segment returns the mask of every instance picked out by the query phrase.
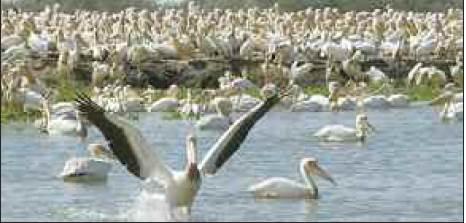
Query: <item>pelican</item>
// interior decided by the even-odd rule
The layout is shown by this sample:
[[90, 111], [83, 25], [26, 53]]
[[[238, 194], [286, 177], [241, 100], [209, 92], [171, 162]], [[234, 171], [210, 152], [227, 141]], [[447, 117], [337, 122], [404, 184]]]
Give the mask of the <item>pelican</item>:
[[336, 111], [339, 109], [338, 104], [338, 99], [340, 95], [340, 87], [339, 83], [335, 81], [331, 81], [328, 85], [328, 89], [330, 93], [329, 98], [330, 106], [330, 110], [332, 111]]
[[91, 156], [90, 157], [72, 158], [66, 162], [63, 171], [58, 176], [65, 181], [75, 181], [73, 182], [82, 181], [107, 180], [107, 176], [111, 169], [111, 161], [114, 157], [113, 154], [100, 144], [89, 144], [87, 149]]
[[58, 113], [54, 114], [53, 115], [48, 101], [47, 99], [43, 101], [43, 114], [42, 123], [43, 130], [47, 133], [51, 135], [70, 135], [79, 136], [83, 141], [87, 136], [87, 128], [84, 122], [81, 118], [81, 115], [76, 111], [62, 111], [58, 110]]
[[318, 165], [318, 161], [314, 158], [303, 158], [300, 163], [300, 167], [299, 171], [304, 181], [304, 184], [295, 181], [287, 178], [276, 177], [267, 179], [257, 184], [253, 185], [248, 188], [248, 191], [253, 193], [256, 197], [263, 198], [301, 198], [314, 199], [318, 198], [318, 190], [317, 185], [312, 176], [319, 176], [335, 185], [337, 184], [330, 175]]
[[367, 115], [363, 113], [356, 115], [356, 128], [351, 128], [341, 125], [329, 125], [325, 126], [316, 132], [314, 136], [326, 141], [339, 141], [337, 142], [346, 141], [365, 141], [366, 138], [369, 131], [375, 132], [375, 128], [368, 122]]
[[441, 112], [440, 113], [440, 117], [443, 121], [444, 120], [452, 119], [456, 117], [461, 120], [463, 116], [462, 115], [463, 111], [462, 107], [463, 103], [462, 102], [456, 103], [454, 103], [456, 94], [453, 92], [456, 90], [454, 84], [452, 83], [448, 83], [444, 88], [444, 92], [430, 102], [429, 101], [429, 105], [437, 106], [438, 105], [442, 105], [444, 106]]
[[179, 92], [179, 87], [175, 85], [171, 85], [167, 91], [167, 97], [162, 98], [151, 104], [147, 109], [150, 112], [168, 112], [175, 111], [180, 105], [180, 103], [176, 97]]
[[232, 109], [232, 101], [226, 98], [220, 97], [214, 99], [215, 109], [216, 107], [217, 114], [213, 114], [202, 117], [196, 124], [198, 128], [202, 130], [205, 129], [219, 129], [226, 130], [232, 123], [230, 116]]
[[298, 102], [297, 103], [292, 105], [290, 109], [293, 112], [317, 112], [328, 111], [329, 103], [329, 102], [328, 98], [322, 95], [318, 94], [309, 97], [307, 100]]
[[151, 149], [140, 132], [125, 120], [113, 114], [106, 113], [105, 110], [92, 101], [88, 96], [78, 93], [76, 99], [79, 111], [102, 132], [114, 154], [127, 169], [131, 173], [140, 179], [146, 182], [156, 182], [163, 186], [166, 200], [171, 212], [178, 209], [189, 215], [193, 203], [197, 193], [201, 185], [201, 174], [206, 175], [214, 175], [222, 165], [237, 151], [249, 132], [257, 121], [258, 121], [276, 104], [281, 100], [274, 86], [274, 89], [263, 89], [262, 93], [266, 100], [258, 105], [238, 119], [216, 142], [211, 148], [205, 156], [199, 166], [197, 163], [197, 152], [196, 137], [190, 133], [186, 139], [186, 152], [187, 162], [184, 170], [180, 171], [174, 171], [168, 166], [163, 161], [156, 153], [152, 153]]

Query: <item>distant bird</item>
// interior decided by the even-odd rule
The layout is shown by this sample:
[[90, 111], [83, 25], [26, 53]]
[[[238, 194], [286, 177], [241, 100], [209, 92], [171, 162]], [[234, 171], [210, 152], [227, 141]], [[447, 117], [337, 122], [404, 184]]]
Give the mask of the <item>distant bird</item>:
[[339, 142], [346, 141], [365, 141], [367, 136], [370, 131], [374, 133], [375, 129], [368, 121], [366, 114], [363, 113], [356, 116], [356, 128], [351, 128], [341, 125], [330, 125], [324, 126], [313, 135], [325, 141], [335, 141]]
[[462, 117], [463, 110], [461, 106], [455, 106], [454, 102], [455, 96], [456, 96], [454, 92], [456, 89], [453, 83], [448, 83], [444, 88], [443, 93], [442, 93], [431, 101], [429, 104], [434, 106], [443, 105], [443, 108], [441, 112], [440, 110], [440, 116], [442, 120], [453, 119], [451, 118], [459, 117], [461, 120], [463, 116]]
[[43, 105], [43, 118], [42, 125], [43, 129], [47, 134], [54, 135], [64, 135], [79, 136], [82, 141], [87, 137], [87, 127], [85, 123], [81, 118], [81, 115], [75, 110], [62, 110], [64, 111], [57, 110], [57, 113], [53, 113], [49, 104], [48, 100], [44, 100]]
[[169, 112], [174, 111], [180, 106], [180, 102], [177, 98], [177, 96], [179, 92], [180, 91], [178, 86], [176, 85], [171, 85], [167, 91], [167, 97], [164, 97], [151, 104], [147, 109], [150, 112]]
[[230, 116], [233, 108], [232, 101], [226, 98], [215, 98], [214, 100], [215, 108], [217, 112], [217, 114], [210, 114], [203, 117], [201, 117], [201, 119], [197, 121], [196, 125], [199, 129], [203, 130], [207, 129], [220, 130], [226, 130], [233, 123]]

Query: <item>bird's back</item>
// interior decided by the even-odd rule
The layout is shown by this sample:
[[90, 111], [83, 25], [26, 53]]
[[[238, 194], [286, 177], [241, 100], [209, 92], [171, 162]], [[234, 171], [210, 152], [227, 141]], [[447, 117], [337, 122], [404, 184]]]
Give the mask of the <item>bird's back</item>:
[[217, 114], [212, 114], [203, 117], [196, 123], [197, 127], [202, 130], [207, 129], [220, 130], [224, 130], [228, 129], [229, 125], [229, 122], [227, 117], [221, 116]]
[[106, 178], [107, 175], [111, 168], [111, 163], [107, 161], [99, 159], [91, 158], [72, 158], [66, 162], [63, 170], [60, 176], [65, 179], [69, 179], [81, 177], [98, 178]]
[[58, 134], [56, 135], [62, 134], [69, 135], [76, 134], [78, 130], [77, 128], [78, 126], [78, 122], [77, 120], [69, 119], [65, 119], [59, 118], [61, 119], [53, 119], [49, 122], [48, 126], [48, 130], [49, 134], [53, 135]]
[[315, 133], [314, 135], [318, 137], [328, 137], [334, 135], [342, 136], [354, 134], [355, 133], [355, 129], [347, 127], [343, 125], [328, 125], [326, 126], [325, 126]]
[[301, 198], [305, 197], [309, 195], [309, 189], [302, 184], [287, 178], [273, 177], [251, 186], [248, 189], [248, 191], [253, 193], [256, 197], [271, 198]]

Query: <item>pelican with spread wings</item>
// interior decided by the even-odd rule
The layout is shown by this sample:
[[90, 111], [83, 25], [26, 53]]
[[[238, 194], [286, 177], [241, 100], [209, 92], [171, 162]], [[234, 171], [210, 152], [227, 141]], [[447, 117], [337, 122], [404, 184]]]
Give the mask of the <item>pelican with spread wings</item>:
[[117, 158], [127, 169], [131, 173], [142, 180], [153, 180], [163, 186], [166, 200], [170, 208], [179, 208], [188, 214], [201, 184], [201, 176], [215, 174], [234, 153], [238, 150], [255, 123], [259, 121], [271, 108], [279, 102], [281, 97], [276, 90], [274, 85], [262, 91], [265, 100], [245, 114], [232, 124], [228, 130], [218, 139], [205, 156], [199, 166], [197, 163], [197, 153], [196, 136], [189, 134], [186, 139], [186, 147], [187, 161], [185, 169], [181, 171], [175, 171], [166, 165], [158, 154], [151, 151], [154, 148], [150, 148], [140, 132], [125, 120], [113, 114], [108, 113], [101, 107], [95, 103], [87, 96], [78, 92], [76, 99], [78, 110], [92, 123], [100, 130], [108, 142], [111, 149]]

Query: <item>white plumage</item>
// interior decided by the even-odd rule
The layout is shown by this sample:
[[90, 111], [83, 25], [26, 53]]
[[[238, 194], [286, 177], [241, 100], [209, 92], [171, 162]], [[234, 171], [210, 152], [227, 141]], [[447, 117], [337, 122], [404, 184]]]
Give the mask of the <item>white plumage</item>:
[[305, 183], [301, 183], [287, 178], [275, 177], [267, 179], [259, 183], [253, 185], [248, 188], [248, 191], [254, 194], [255, 197], [264, 198], [277, 198], [314, 199], [319, 197], [317, 185], [312, 176], [319, 176], [335, 185], [336, 183], [331, 176], [318, 165], [316, 158], [305, 158], [300, 161], [299, 171], [304, 182]]
[[366, 137], [370, 130], [375, 132], [375, 128], [369, 123], [365, 114], [358, 114], [356, 117], [356, 124], [355, 128], [346, 127], [346, 126], [338, 124], [330, 125], [325, 126], [317, 131], [314, 136], [322, 140], [327, 141], [334, 141], [338, 142], [349, 141], [364, 141]]

